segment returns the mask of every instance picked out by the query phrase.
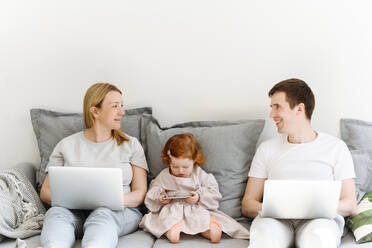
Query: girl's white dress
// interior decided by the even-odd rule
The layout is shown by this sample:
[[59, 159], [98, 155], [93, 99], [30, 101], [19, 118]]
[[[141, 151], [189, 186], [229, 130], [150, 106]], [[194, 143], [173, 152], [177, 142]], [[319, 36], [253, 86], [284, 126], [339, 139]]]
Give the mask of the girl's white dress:
[[[146, 231], [151, 233], [158, 238], [170, 229], [174, 225], [183, 219], [184, 221], [183, 232], [191, 235], [203, 232], [209, 229], [211, 215], [216, 217], [215, 218], [222, 226], [222, 231], [233, 238], [245, 239], [249, 239], [249, 231], [243, 226], [226, 214], [218, 210], [219, 201], [222, 197], [219, 191], [217, 182], [212, 174], [208, 174], [198, 166], [194, 166], [191, 177], [177, 177], [170, 174], [169, 168], [162, 170], [156, 178], [151, 183], [145, 199], [145, 206], [149, 209], [149, 213], [144, 216], [139, 226]], [[194, 191], [198, 193], [200, 197], [199, 201], [194, 204], [189, 204], [183, 199], [174, 199], [168, 204], [164, 205], [160, 203], [159, 198], [163, 188], [169, 196], [188, 195], [190, 191]]]

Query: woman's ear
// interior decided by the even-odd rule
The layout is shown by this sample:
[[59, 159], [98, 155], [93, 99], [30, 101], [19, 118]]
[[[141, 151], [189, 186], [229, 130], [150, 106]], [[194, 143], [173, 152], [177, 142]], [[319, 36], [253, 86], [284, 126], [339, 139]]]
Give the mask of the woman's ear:
[[96, 118], [100, 115], [99, 114], [98, 108], [93, 106], [93, 107], [90, 108], [90, 111], [95, 118]]

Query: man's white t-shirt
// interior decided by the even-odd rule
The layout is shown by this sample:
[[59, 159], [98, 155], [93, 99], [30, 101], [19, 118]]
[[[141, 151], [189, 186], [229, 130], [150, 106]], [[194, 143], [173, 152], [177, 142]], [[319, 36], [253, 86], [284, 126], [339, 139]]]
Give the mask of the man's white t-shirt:
[[252, 162], [248, 176], [258, 178], [278, 180], [342, 180], [355, 177], [353, 161], [349, 150], [343, 141], [330, 135], [323, 133], [318, 133], [316, 139], [310, 142], [301, 144], [293, 144], [288, 142], [288, 136], [284, 135], [274, 138], [262, 143], [258, 148]]
[[65, 166], [107, 168], [121, 168], [123, 175], [123, 189], [125, 194], [131, 191], [130, 185], [133, 177], [132, 165], [142, 168], [148, 171], [148, 167], [142, 146], [136, 138], [126, 135], [130, 139], [118, 146], [116, 140], [112, 138], [104, 142], [95, 143], [89, 140], [85, 137], [83, 132], [78, 132], [61, 140], [54, 149], [49, 159], [49, 162], [46, 168], [47, 173], [50, 166]]

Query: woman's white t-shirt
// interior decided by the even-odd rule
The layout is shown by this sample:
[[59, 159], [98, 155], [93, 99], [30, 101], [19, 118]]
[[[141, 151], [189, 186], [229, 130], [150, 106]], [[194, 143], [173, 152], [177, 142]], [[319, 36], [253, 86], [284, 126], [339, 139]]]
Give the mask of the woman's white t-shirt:
[[144, 169], [148, 171], [148, 167], [142, 146], [136, 138], [126, 135], [130, 139], [118, 146], [116, 140], [112, 138], [104, 142], [96, 143], [87, 139], [82, 131], [74, 134], [63, 139], [56, 145], [49, 159], [49, 162], [46, 168], [47, 173], [50, 166], [61, 166], [84, 167], [109, 168], [121, 168], [123, 175], [123, 189], [125, 194], [131, 191], [130, 185], [132, 180], [133, 175], [132, 166], [136, 166]]

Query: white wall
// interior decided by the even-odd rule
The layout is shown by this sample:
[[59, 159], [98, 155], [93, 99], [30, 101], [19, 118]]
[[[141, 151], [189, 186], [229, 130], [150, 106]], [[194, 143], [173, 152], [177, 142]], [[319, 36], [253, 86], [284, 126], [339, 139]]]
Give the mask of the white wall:
[[[239, 0], [235, 1], [209, 0], [165, 0], [105, 1], [5, 0], [0, 2], [0, 149], [0, 167], [12, 166], [21, 161], [39, 162], [39, 154], [29, 115], [29, 108], [40, 107], [62, 111], [80, 111], [85, 90], [93, 83], [99, 81], [112, 82], [124, 90], [124, 101], [127, 108], [145, 106], [153, 106], [154, 114], [164, 126], [186, 121], [256, 118], [267, 118], [269, 107], [268, 90], [277, 82], [290, 77], [298, 77], [309, 83], [316, 96], [316, 108], [313, 119], [315, 129], [339, 136], [339, 118], [350, 117], [372, 121], [372, 112], [370, 106], [372, 69], [372, 28], [371, 1], [312, 0]], [[268, 120], [264, 133], [266, 138], [276, 134], [272, 121]]]

